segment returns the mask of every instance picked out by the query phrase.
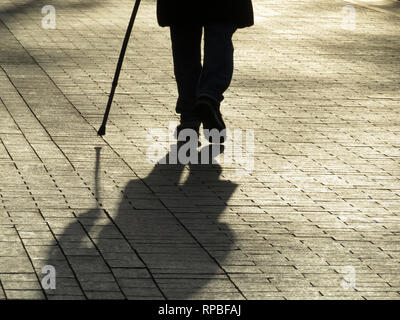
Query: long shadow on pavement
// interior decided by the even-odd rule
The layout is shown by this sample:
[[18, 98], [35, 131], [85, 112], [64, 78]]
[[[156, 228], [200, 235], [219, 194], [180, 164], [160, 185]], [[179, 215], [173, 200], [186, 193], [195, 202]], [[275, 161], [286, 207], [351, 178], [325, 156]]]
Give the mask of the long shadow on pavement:
[[[47, 296], [60, 297], [75, 295], [78, 299], [82, 288], [85, 293], [81, 298], [97, 299], [110, 298], [186, 299], [195, 298], [221, 299], [241, 297], [220, 266], [233, 248], [234, 237], [228, 225], [218, 221], [221, 214], [226, 208], [225, 202], [230, 198], [237, 186], [229, 181], [220, 180], [221, 168], [218, 164], [191, 164], [187, 166], [180, 164], [157, 164], [145, 179], [132, 179], [126, 186], [117, 210], [113, 215], [98, 207], [81, 214], [57, 236], [58, 244], [50, 254], [47, 264], [55, 266], [57, 275], [57, 290], [46, 290]], [[97, 148], [96, 175], [96, 188], [101, 188], [98, 173], [100, 162], [100, 150]], [[211, 148], [205, 147], [199, 151], [198, 157], [207, 153], [212, 161]], [[164, 161], [170, 163], [173, 153], [169, 152]], [[62, 248], [63, 256], [58, 248]]]

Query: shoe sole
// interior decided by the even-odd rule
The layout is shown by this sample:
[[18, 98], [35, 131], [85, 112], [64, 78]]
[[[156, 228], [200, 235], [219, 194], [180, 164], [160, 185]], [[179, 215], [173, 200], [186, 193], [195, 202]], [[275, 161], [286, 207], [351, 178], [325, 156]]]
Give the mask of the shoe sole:
[[[214, 129], [218, 130], [221, 133], [220, 138], [220, 143], [224, 143], [226, 139], [226, 134], [227, 133], [223, 132], [226, 128], [225, 124], [218, 114], [213, 109], [212, 107], [207, 104], [199, 104], [201, 105], [197, 106], [196, 110], [203, 124], [203, 129], [210, 130], [210, 131]], [[211, 143], [214, 142], [212, 138], [212, 135], [207, 135], [206, 137]]]

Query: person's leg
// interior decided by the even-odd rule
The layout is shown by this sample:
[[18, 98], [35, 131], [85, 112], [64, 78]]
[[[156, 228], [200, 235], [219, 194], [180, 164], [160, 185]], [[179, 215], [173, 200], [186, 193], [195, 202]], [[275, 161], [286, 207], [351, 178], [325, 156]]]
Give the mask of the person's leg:
[[202, 69], [201, 60], [201, 48], [202, 26], [171, 26], [171, 36], [175, 77], [177, 82], [178, 94], [179, 95], [176, 108], [176, 112], [181, 114], [181, 118], [186, 118], [186, 119], [194, 117], [194, 113], [193, 111], [195, 104], [198, 85]]
[[215, 101], [219, 107], [224, 98], [223, 94], [228, 88], [232, 80], [234, 65], [234, 49], [232, 41], [232, 37], [237, 28], [235, 26], [226, 24], [205, 25], [204, 54], [204, 64], [200, 80], [198, 91], [198, 97], [207, 97]]
[[[226, 127], [220, 111], [220, 105], [224, 98], [223, 94], [228, 88], [231, 82], [234, 68], [234, 50], [232, 41], [232, 37], [237, 28], [232, 25], [225, 24], [221, 25], [209, 25], [205, 26], [205, 36], [204, 63], [197, 94], [198, 96], [195, 109], [199, 116], [203, 124], [204, 132], [208, 139], [213, 142], [218, 141], [223, 142], [226, 137], [225, 129]], [[219, 136], [214, 136], [216, 134]]]

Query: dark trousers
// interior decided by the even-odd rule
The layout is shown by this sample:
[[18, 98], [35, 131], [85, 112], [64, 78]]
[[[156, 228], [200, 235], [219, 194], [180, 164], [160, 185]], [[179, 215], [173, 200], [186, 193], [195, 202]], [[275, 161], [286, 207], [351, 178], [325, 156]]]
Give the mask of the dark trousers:
[[[190, 118], [194, 116], [193, 110], [198, 98], [203, 97], [208, 97], [215, 101], [218, 107], [224, 98], [223, 94], [228, 88], [232, 79], [234, 64], [234, 50], [232, 42], [232, 37], [237, 28], [232, 25], [221, 24], [200, 26], [171, 26], [171, 35], [175, 76], [177, 84], [179, 97], [175, 111], [185, 117]], [[201, 47], [201, 42], [203, 31], [204, 27], [204, 60], [202, 66]]]

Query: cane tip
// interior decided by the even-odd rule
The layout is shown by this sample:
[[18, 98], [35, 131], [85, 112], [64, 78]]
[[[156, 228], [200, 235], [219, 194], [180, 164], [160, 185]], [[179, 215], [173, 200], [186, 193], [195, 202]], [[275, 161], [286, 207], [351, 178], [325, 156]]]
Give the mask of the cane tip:
[[98, 135], [100, 136], [104, 136], [106, 134], [106, 130], [105, 126], [101, 126], [99, 130], [98, 131]]

